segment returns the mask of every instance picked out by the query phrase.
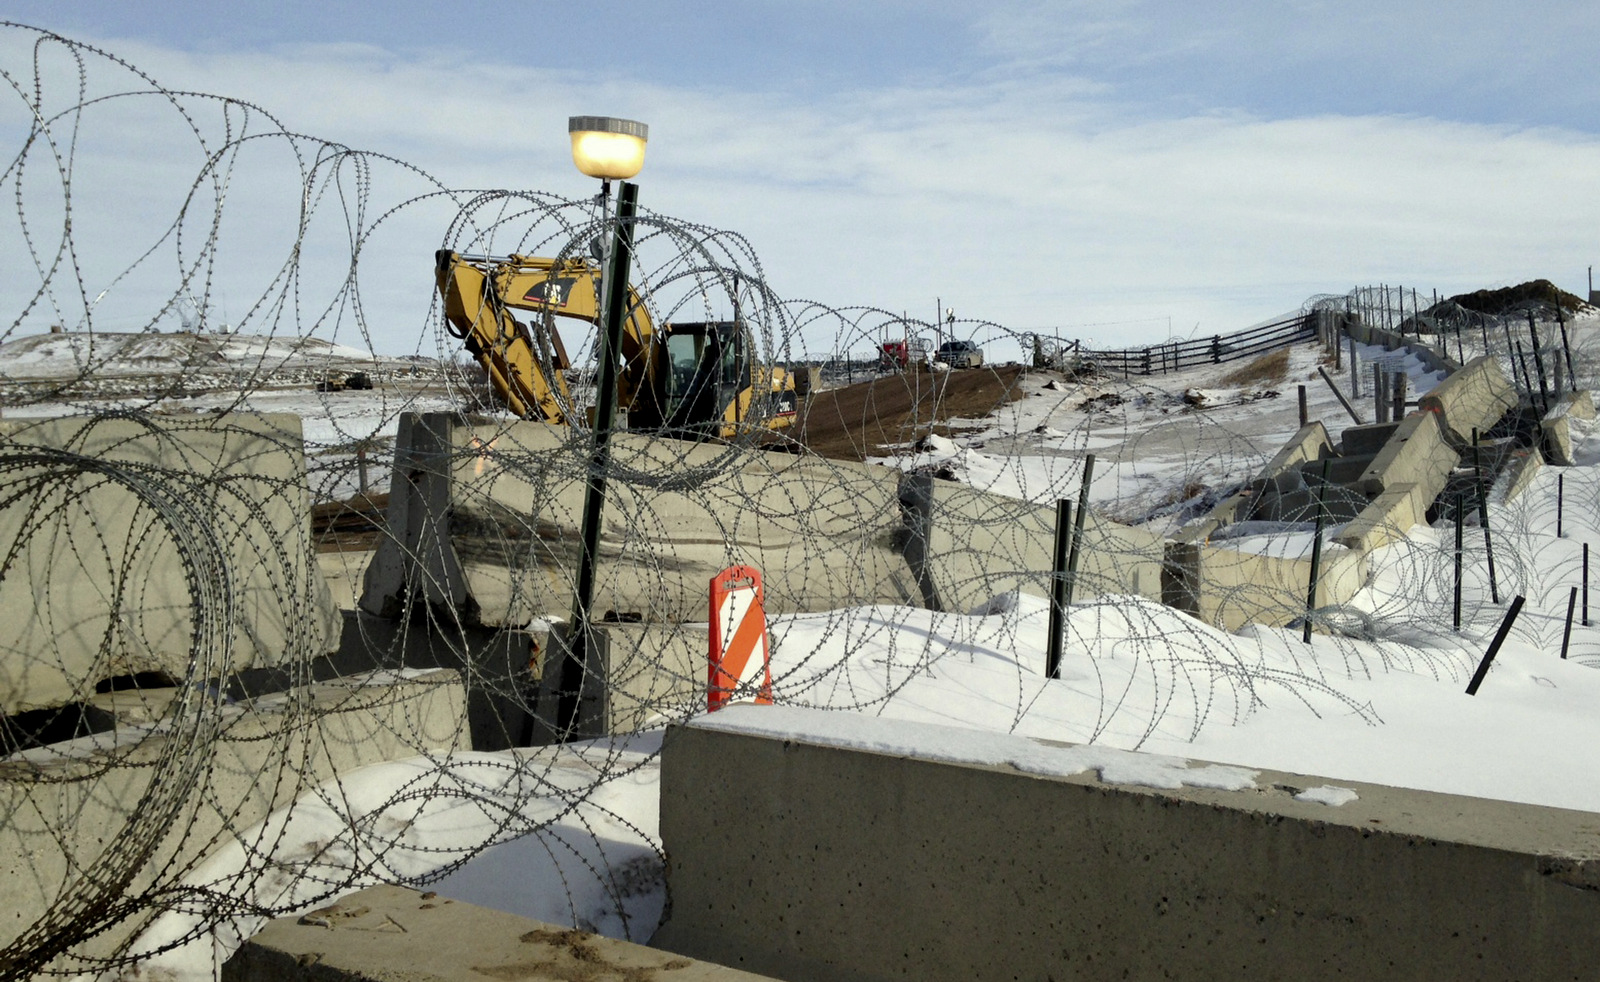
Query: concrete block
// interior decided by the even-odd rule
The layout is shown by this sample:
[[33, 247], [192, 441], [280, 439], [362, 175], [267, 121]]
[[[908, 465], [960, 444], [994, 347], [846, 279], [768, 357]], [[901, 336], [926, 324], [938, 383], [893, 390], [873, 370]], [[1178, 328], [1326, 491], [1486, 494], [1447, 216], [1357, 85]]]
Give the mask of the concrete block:
[[156, 671], [176, 680], [217, 678], [245, 668], [302, 662], [337, 647], [340, 620], [314, 558], [299, 417], [228, 414], [196, 420], [75, 417], [0, 422], [0, 466], [10, 491], [0, 506], [0, 622], [11, 626], [0, 641], [0, 714], [84, 701], [103, 678]]
[[1396, 484], [1412, 484], [1430, 503], [1445, 486], [1451, 471], [1459, 464], [1459, 453], [1446, 439], [1440, 423], [1440, 414], [1425, 411], [1412, 413], [1403, 419], [1383, 449], [1355, 483], [1357, 488], [1373, 498]]
[[1595, 418], [1595, 408], [1589, 390], [1565, 393], [1551, 408], [1540, 423], [1542, 449], [1550, 462], [1562, 466], [1571, 466], [1575, 464], [1570, 424], [1572, 418], [1591, 420]]
[[[711, 576], [732, 564], [751, 564], [762, 570], [770, 613], [817, 611], [858, 603], [903, 603], [918, 596], [914, 578], [895, 544], [902, 524], [897, 498], [899, 471], [872, 465], [745, 450], [620, 433], [612, 441], [614, 471], [632, 478], [609, 481], [593, 610], [679, 623], [703, 616]], [[402, 418], [389, 520], [394, 536], [382, 542], [365, 579], [362, 607], [391, 615], [411, 596], [457, 610], [470, 622], [491, 626], [526, 624], [534, 618], [569, 615], [574, 589], [588, 457], [587, 434], [539, 423], [476, 425], [443, 414]]]
[[[578, 711], [579, 732], [587, 736], [633, 733], [706, 710], [709, 661], [709, 629], [707, 623], [679, 623], [602, 624], [595, 627], [596, 646], [589, 651], [590, 669], [583, 680]], [[540, 727], [535, 731], [535, 743], [551, 742], [560, 736], [543, 723], [559, 719], [560, 690], [555, 659], [564, 656], [558, 639], [550, 648], [539, 672], [540, 682], [532, 709]]]
[[[1311, 566], [1309, 558], [1291, 558], [1258, 554], [1220, 546], [1199, 546], [1196, 577], [1202, 590], [1191, 612], [1202, 621], [1233, 632], [1247, 624], [1284, 626], [1304, 616]], [[1317, 608], [1347, 602], [1366, 583], [1368, 569], [1367, 555], [1342, 548], [1323, 546], [1315, 604]]]
[[1437, 415], [1445, 437], [1458, 446], [1470, 446], [1472, 429], [1485, 433], [1509, 411], [1518, 405], [1520, 398], [1493, 356], [1484, 356], [1473, 360], [1451, 375], [1419, 400], [1419, 409], [1424, 412]]
[[[442, 671], [401, 677], [388, 672], [317, 683], [238, 704], [219, 704], [191, 688], [153, 693], [145, 700], [117, 698], [113, 706], [131, 703], [124, 727], [0, 758], [0, 925], [0, 951], [22, 938], [21, 951], [49, 951], [51, 940], [100, 931], [74, 951], [77, 956], [110, 955], [161, 909], [144, 891], [175, 886], [216, 848], [235, 842], [268, 852], [273, 843], [242, 841], [248, 829], [317, 784], [365, 765], [424, 753], [467, 749], [464, 690], [457, 672]], [[154, 702], [165, 702], [160, 730], [137, 723], [139, 716], [154, 714]]]
[[481, 982], [486, 978], [532, 982], [760, 982], [765, 977], [610, 938], [566, 928], [398, 886], [380, 886], [362, 890], [304, 916], [275, 919], [247, 943], [222, 967], [223, 982]]
[[1336, 543], [1364, 554], [1403, 538], [1412, 527], [1425, 521], [1427, 510], [1434, 498], [1424, 499], [1424, 492], [1416, 484], [1394, 484], [1370, 502], [1334, 539]]
[[[1175, 541], [1186, 543], [1205, 542], [1219, 527], [1255, 517], [1254, 512], [1268, 482], [1286, 482], [1303, 487], [1303, 480], [1298, 473], [1298, 466], [1304, 462], [1318, 460], [1332, 455], [1332, 446], [1327, 430], [1320, 421], [1312, 421], [1298, 431], [1262, 468], [1252, 485], [1222, 502], [1206, 517], [1188, 525], [1173, 537]], [[1292, 490], [1274, 483], [1276, 490]]]
[[[927, 517], [908, 516], [912, 539], [919, 540], [916, 548], [908, 547], [907, 554], [925, 582], [926, 604], [937, 609], [965, 612], [1002, 593], [1019, 590], [1038, 596], [1049, 596], [1056, 520], [1055, 509], [986, 492], [961, 484], [914, 475], [908, 477], [901, 496], [910, 511], [927, 507]], [[1163, 537], [1142, 529], [1121, 525], [1091, 511], [1085, 522], [1074, 600], [1112, 593], [1160, 597]]]
[[1342, 456], [1376, 456], [1400, 424], [1396, 422], [1363, 424], [1347, 427], [1340, 433], [1340, 452]]
[[[1203, 772], [1200, 762], [1166, 761], [1143, 755], [834, 713], [737, 707], [668, 733], [662, 755], [661, 824], [673, 908], [654, 945], [793, 980], [1152, 979], [1554, 980], [1596, 977], [1600, 970], [1600, 845], [1592, 814], [1264, 770]], [[1126, 774], [1168, 767], [1162, 788], [1101, 778], [1119, 763]], [[1354, 796], [1338, 807], [1295, 797], [1300, 791], [1333, 786]], [[753, 732], [731, 729], [763, 712], [782, 713]]]
[[1517, 498], [1529, 486], [1545, 464], [1542, 454], [1536, 449], [1519, 449], [1511, 451], [1490, 492], [1489, 500], [1497, 504], [1503, 504]]
[[1320, 492], [1309, 488], [1263, 500], [1263, 509], [1252, 517], [1264, 521], [1297, 523], [1314, 522], [1320, 512], [1328, 526], [1350, 521], [1368, 505], [1366, 497], [1335, 484]]

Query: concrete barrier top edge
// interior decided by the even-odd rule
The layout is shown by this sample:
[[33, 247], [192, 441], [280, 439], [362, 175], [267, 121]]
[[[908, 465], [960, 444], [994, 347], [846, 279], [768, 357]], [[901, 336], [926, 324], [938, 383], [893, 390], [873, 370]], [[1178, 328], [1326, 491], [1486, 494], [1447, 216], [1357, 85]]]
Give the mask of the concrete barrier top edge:
[[[924, 761], [931, 764], [1011, 771], [1022, 777], [1152, 796], [1202, 805], [1316, 821], [1377, 834], [1445, 841], [1518, 853], [1582, 860], [1600, 859], [1600, 814], [1544, 806], [1186, 759], [1092, 745], [1076, 745], [1000, 733], [833, 711], [774, 706], [738, 705], [672, 728]], [[669, 767], [673, 740], [669, 730], [664, 761]]]

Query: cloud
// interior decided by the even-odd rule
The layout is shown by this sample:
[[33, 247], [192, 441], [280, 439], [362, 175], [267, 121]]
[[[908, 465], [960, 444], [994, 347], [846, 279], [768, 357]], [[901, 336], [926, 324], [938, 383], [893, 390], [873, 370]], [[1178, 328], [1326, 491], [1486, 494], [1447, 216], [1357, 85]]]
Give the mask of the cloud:
[[[1307, 296], [1379, 281], [1451, 292], [1546, 275], [1572, 288], [1600, 245], [1600, 138], [1571, 129], [1457, 122], [1417, 115], [1322, 113], [1277, 118], [1238, 110], [1159, 114], [1088, 75], [1009, 68], [946, 83], [864, 86], [799, 97], [678, 80], [592, 79], [578, 72], [345, 45], [296, 45], [256, 51], [188, 52], [149, 43], [105, 43], [171, 87], [230, 94], [268, 108], [289, 128], [408, 161], [449, 188], [534, 188], [579, 198], [594, 189], [571, 169], [564, 133], [568, 113], [601, 111], [648, 120], [653, 134], [640, 197], [645, 208], [746, 235], [778, 293], [839, 306], [867, 304], [931, 319], [935, 302], [1015, 330], [1093, 334], [1075, 325], [1143, 319], [1138, 341], [1164, 338], [1168, 319], [1180, 333], [1229, 331], [1295, 307]], [[86, 118], [75, 185], [99, 238], [83, 242], [90, 298], [121, 268], [158, 235], [159, 219], [138, 203], [167, 202], [193, 182], [199, 145], [177, 120], [158, 127], [109, 103]], [[225, 194], [223, 236], [229, 313], [275, 291], [301, 216], [297, 185], [310, 165], [265, 142], [245, 152]], [[416, 350], [428, 326], [431, 257], [456, 214], [448, 197], [406, 209], [380, 225], [363, 265], [363, 315], [388, 351]], [[396, 164], [373, 160], [364, 179], [351, 169], [343, 184], [324, 185], [308, 242], [338, 255], [351, 217], [338, 193], [364, 180], [371, 192], [366, 221], [434, 185]], [[309, 324], [341, 309], [339, 266], [306, 263], [299, 315]], [[1130, 31], [1115, 18], [1142, 5], [1100, 3], [1100, 37]], [[0, 65], [32, 73], [16, 38], [0, 35]], [[215, 104], [194, 113], [213, 147], [227, 119]], [[18, 102], [0, 103], [0, 133], [18, 133]], [[0, 226], [0, 258], [14, 262], [18, 232]], [[0, 300], [12, 312], [25, 285], [8, 276]], [[55, 215], [43, 181], [28, 214]], [[113, 67], [92, 63], [90, 77], [115, 74]], [[807, 344], [826, 351], [834, 339], [815, 336]], [[51, 92], [70, 97], [70, 74]]]

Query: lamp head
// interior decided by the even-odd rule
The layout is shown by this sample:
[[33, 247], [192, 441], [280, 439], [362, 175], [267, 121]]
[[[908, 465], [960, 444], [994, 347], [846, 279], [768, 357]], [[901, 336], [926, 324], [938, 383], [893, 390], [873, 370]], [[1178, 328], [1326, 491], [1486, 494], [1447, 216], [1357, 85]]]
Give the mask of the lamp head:
[[574, 164], [586, 176], [609, 181], [613, 179], [627, 180], [635, 176], [642, 168], [648, 132], [648, 125], [636, 121], [602, 116], [575, 116], [568, 119]]

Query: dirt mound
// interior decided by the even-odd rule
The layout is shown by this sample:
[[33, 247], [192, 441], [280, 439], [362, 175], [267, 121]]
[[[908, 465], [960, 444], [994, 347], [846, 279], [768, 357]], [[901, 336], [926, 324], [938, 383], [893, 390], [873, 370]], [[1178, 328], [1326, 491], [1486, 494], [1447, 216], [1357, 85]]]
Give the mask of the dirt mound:
[[811, 398], [797, 425], [798, 438], [814, 453], [835, 459], [858, 460], [882, 453], [885, 445], [910, 443], [932, 432], [948, 435], [950, 428], [943, 423], [953, 419], [980, 419], [1022, 396], [1019, 382], [1024, 370], [1016, 364], [976, 370], [940, 372], [919, 371], [890, 374], [846, 387], [818, 392]]
[[1537, 279], [1517, 285], [1495, 289], [1485, 289], [1450, 297], [1449, 301], [1470, 310], [1488, 314], [1502, 314], [1517, 309], [1530, 302], [1538, 302], [1576, 312], [1587, 308], [1588, 304], [1577, 296], [1560, 289], [1547, 279]]

